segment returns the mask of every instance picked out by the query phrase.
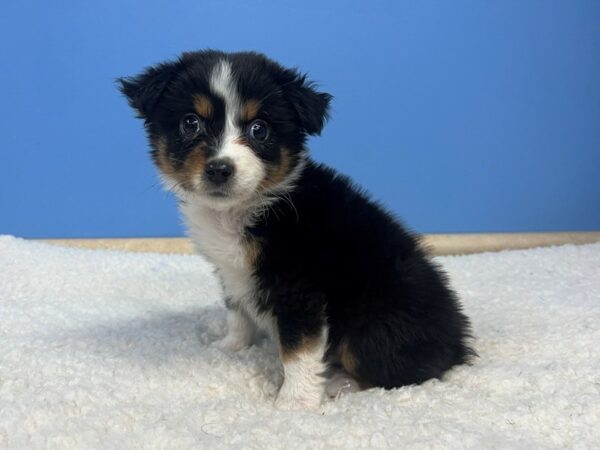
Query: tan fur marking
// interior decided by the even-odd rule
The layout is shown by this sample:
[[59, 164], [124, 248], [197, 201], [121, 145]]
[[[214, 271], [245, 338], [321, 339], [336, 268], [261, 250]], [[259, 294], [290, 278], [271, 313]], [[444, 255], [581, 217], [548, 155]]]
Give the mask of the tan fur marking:
[[246, 102], [243, 106], [241, 110], [241, 119], [244, 121], [250, 121], [254, 119], [258, 113], [262, 105], [260, 101], [255, 99], [251, 99]]
[[265, 177], [262, 181], [259, 188], [264, 191], [271, 189], [284, 180], [291, 170], [291, 160], [288, 148], [282, 147], [281, 152], [281, 158], [277, 166], [269, 165], [267, 167], [267, 173]]
[[153, 139], [152, 143], [156, 151], [155, 156], [155, 161], [160, 170], [165, 174], [171, 176], [173, 175], [174, 170], [171, 164], [168, 163], [167, 156], [167, 146], [166, 139], [162, 137], [157, 138]]
[[315, 349], [320, 343], [320, 336], [312, 336], [310, 337], [303, 337], [301, 343], [293, 349], [281, 349], [281, 359], [284, 364], [293, 361], [298, 358], [299, 353], [309, 353], [315, 350]]
[[235, 143], [241, 145], [246, 145], [247, 147], [248, 143], [247, 140], [245, 136], [239, 136], [232, 141]]
[[348, 339], [343, 339], [338, 347], [338, 353], [339, 359], [341, 363], [344, 368], [349, 374], [354, 375], [356, 370], [358, 366], [358, 362], [355, 356], [349, 348]]
[[189, 190], [193, 189], [193, 180], [202, 175], [206, 161], [202, 144], [192, 149], [178, 169], [175, 168], [178, 162], [173, 160], [167, 150], [167, 145], [166, 141], [162, 136], [153, 141], [156, 152], [155, 160], [157, 165], [163, 174], [167, 176], [177, 183], [182, 188]]
[[211, 101], [207, 96], [203, 95], [194, 95], [194, 107], [196, 111], [199, 115], [205, 119], [209, 119], [212, 118], [213, 112], [213, 105]]
[[247, 239], [244, 243], [246, 260], [247, 264], [252, 267], [255, 266], [260, 254], [260, 245], [258, 241], [254, 239]]
[[196, 146], [187, 157], [183, 166], [179, 171], [184, 178], [185, 178], [187, 182], [192, 182], [193, 179], [201, 176], [204, 172], [205, 164], [206, 160], [204, 152], [203, 146]]

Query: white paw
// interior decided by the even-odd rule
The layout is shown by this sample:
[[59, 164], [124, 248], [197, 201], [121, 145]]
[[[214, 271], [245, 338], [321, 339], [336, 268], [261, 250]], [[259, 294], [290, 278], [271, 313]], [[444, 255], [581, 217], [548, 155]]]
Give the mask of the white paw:
[[354, 392], [360, 391], [360, 388], [358, 382], [348, 374], [344, 372], [338, 372], [333, 375], [327, 382], [326, 387], [326, 393], [329, 398], [334, 399], [338, 399], [344, 395]]
[[323, 397], [323, 393], [321, 390], [313, 392], [300, 394], [299, 393], [293, 394], [284, 389], [286, 384], [284, 384], [277, 397], [274, 404], [275, 407], [280, 410], [317, 410], [321, 404]]
[[227, 352], [237, 352], [241, 350], [250, 346], [252, 344], [248, 340], [236, 335], [228, 334], [223, 338], [213, 343], [215, 346], [222, 351]]

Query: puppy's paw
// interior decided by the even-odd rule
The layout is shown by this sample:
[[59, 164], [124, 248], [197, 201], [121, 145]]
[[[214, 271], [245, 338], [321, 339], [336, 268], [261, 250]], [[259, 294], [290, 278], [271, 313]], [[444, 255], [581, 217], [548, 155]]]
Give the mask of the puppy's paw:
[[314, 391], [315, 392], [294, 393], [289, 391], [284, 384], [277, 397], [274, 404], [275, 407], [280, 410], [317, 410], [320, 406], [323, 398], [323, 394], [322, 390]]
[[241, 336], [233, 334], [228, 334], [220, 340], [215, 341], [213, 345], [219, 349], [224, 352], [237, 352], [250, 346], [252, 342], [245, 338]]
[[352, 377], [348, 374], [344, 372], [338, 372], [333, 375], [327, 382], [326, 387], [326, 392], [327, 396], [331, 399], [338, 399], [345, 395], [349, 393], [356, 392], [361, 390], [357, 381]]

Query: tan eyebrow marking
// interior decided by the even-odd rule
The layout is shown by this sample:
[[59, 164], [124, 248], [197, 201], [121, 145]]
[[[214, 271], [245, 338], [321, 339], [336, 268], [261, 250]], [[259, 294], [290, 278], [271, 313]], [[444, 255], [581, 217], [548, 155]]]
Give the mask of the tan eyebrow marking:
[[210, 99], [205, 95], [194, 95], [194, 107], [196, 111], [202, 118], [207, 119], [212, 118], [213, 112], [213, 105]]
[[241, 110], [241, 119], [244, 121], [249, 121], [255, 118], [259, 111], [262, 105], [260, 101], [255, 99], [251, 99], [246, 102], [243, 106]]

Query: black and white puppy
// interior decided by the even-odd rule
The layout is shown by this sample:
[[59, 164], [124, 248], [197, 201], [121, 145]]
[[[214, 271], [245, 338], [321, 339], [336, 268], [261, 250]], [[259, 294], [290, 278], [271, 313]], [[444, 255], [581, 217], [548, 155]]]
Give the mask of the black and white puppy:
[[[453, 366], [467, 362], [474, 353], [468, 346], [469, 324], [443, 274], [427, 257], [416, 236], [403, 229], [397, 220], [344, 176], [310, 159], [305, 143], [308, 135], [320, 134], [327, 116], [331, 95], [315, 91], [315, 86], [296, 70], [285, 68], [257, 52], [225, 53], [211, 50], [186, 53], [176, 60], [151, 67], [137, 77], [120, 79], [121, 89], [145, 123], [152, 149], [151, 153], [166, 187], [178, 196], [182, 212], [197, 250], [215, 264], [224, 287], [228, 329], [219, 347], [235, 351], [251, 345], [257, 327], [267, 331], [278, 344], [285, 376], [275, 406], [286, 409], [318, 407], [325, 395], [345, 386], [339, 380], [364, 388], [374, 386], [392, 388], [438, 377]], [[327, 390], [327, 381], [336, 388]]]

